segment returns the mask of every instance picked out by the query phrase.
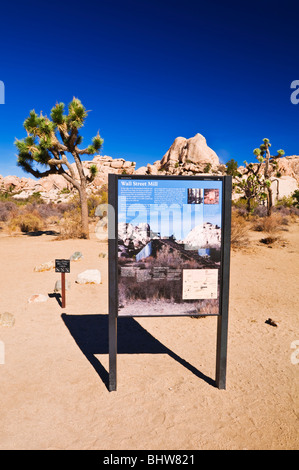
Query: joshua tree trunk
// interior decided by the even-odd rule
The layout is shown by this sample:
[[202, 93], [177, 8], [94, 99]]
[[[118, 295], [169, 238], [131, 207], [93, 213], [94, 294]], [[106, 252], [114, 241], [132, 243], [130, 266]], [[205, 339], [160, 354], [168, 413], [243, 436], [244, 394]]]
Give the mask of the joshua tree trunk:
[[271, 188], [269, 186], [267, 194], [267, 215], [270, 216], [272, 212], [273, 200], [272, 202], [273, 193]]
[[82, 230], [82, 234], [83, 238], [88, 239], [89, 239], [89, 235], [88, 214], [88, 205], [87, 200], [86, 189], [84, 188], [80, 188], [79, 192], [80, 200], [81, 212]]

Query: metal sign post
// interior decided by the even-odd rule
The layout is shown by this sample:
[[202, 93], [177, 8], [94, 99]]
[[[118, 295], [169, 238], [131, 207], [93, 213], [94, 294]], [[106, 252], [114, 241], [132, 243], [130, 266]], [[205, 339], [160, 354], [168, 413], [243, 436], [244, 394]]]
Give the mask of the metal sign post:
[[[230, 261], [231, 203], [232, 180], [231, 176], [193, 176], [119, 175], [110, 174], [108, 181], [108, 197], [109, 207], [113, 209], [108, 216], [109, 254], [109, 391], [115, 391], [117, 387], [117, 316], [131, 317], [136, 316], [217, 316], [217, 331], [215, 384], [220, 389], [226, 389], [227, 347]], [[132, 314], [131, 290], [135, 288], [137, 293], [141, 291], [146, 294], [146, 299], [142, 298], [140, 310], [134, 309]], [[150, 295], [154, 295], [163, 308], [163, 314], [158, 313], [157, 302], [152, 303]], [[165, 253], [170, 253], [171, 263], [165, 266]], [[118, 295], [120, 287], [122, 294], [122, 305], [120, 309]], [[174, 302], [170, 302], [168, 295], [179, 297]], [[169, 217], [168, 207], [173, 209]], [[190, 215], [190, 220], [186, 220], [186, 215]], [[163, 264], [158, 264], [163, 257]], [[131, 293], [126, 296], [126, 289]]]

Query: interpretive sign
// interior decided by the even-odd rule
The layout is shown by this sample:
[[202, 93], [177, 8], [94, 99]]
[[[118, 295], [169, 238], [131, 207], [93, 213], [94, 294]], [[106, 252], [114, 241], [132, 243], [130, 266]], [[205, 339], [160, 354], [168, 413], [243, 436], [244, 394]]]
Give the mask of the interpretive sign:
[[[108, 213], [109, 245], [109, 315], [113, 341], [113, 333], [118, 317], [167, 316], [217, 316], [219, 333], [227, 326], [229, 278], [231, 195], [231, 176], [196, 176], [109, 175], [109, 206], [114, 209]], [[219, 358], [216, 374], [220, 371], [220, 363], [223, 359], [223, 349], [225, 332], [218, 335], [217, 354]], [[224, 388], [223, 384], [218, 381], [219, 388]]]

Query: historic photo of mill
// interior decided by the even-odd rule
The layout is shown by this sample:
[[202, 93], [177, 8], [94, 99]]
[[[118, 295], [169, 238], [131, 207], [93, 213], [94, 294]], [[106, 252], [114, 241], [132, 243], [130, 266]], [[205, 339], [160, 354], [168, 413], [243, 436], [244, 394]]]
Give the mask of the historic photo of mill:
[[[118, 282], [119, 316], [199, 315], [217, 315], [219, 310], [220, 265], [221, 251], [221, 203], [220, 205], [221, 182], [196, 181], [196, 185], [189, 181], [169, 181], [157, 180], [156, 186], [152, 181], [150, 188], [147, 182], [140, 182], [138, 186], [138, 197], [144, 207], [143, 211], [139, 204], [136, 218], [136, 187], [119, 186], [119, 196], [121, 201], [118, 228]], [[163, 192], [163, 205], [160, 199], [160, 192]]]

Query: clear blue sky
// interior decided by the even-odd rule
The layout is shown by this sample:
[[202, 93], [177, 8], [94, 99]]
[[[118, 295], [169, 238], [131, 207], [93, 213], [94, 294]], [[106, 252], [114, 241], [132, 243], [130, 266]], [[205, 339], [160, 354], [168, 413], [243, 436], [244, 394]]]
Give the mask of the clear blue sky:
[[48, 114], [56, 101], [69, 103], [74, 95], [78, 97], [90, 112], [82, 132], [86, 146], [99, 129], [105, 142], [101, 154], [137, 161], [137, 167], [161, 158], [177, 136], [192, 137], [198, 132], [206, 137], [208, 145], [215, 150], [224, 163], [233, 157], [241, 165], [243, 160], [254, 161], [253, 151], [265, 136], [271, 140], [273, 152], [283, 147], [287, 155], [299, 154], [299, 107], [290, 103], [291, 82], [299, 78], [299, 4], [297, 0], [226, 1], [214, 0], [102, 0], [92, 1], [60, 0], [47, 1], [13, 1], [1, 4], [0, 49], [0, 79], [5, 83], [5, 104], [0, 105], [0, 175], [23, 174], [16, 164], [14, 139], [25, 137], [23, 122], [31, 109]]

